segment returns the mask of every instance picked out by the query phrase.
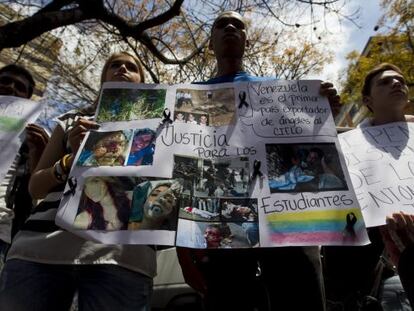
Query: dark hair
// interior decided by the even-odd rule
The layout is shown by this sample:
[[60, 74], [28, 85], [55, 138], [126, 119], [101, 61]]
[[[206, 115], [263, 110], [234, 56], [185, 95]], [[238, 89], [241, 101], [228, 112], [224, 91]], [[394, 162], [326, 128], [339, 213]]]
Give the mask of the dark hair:
[[153, 140], [156, 136], [156, 132], [153, 130], [149, 128], [142, 128], [144, 129], [140, 129], [135, 133], [134, 140], [135, 138], [135, 137], [143, 135], [147, 135], [148, 134], [152, 135]]
[[400, 68], [390, 63], [381, 63], [373, 68], [371, 71], [369, 71], [365, 78], [364, 83], [362, 89], [362, 96], [369, 96], [371, 93], [371, 83], [375, 76], [385, 71], [390, 70], [394, 71], [402, 75], [404, 75], [403, 74]]
[[324, 156], [324, 152], [319, 148], [312, 148], [308, 151], [311, 152], [317, 153], [319, 158], [322, 159]]
[[10, 64], [5, 66], [0, 69], [0, 74], [7, 73], [13, 73], [17, 75], [22, 76], [29, 82], [29, 99], [32, 95], [35, 87], [35, 82], [30, 72], [22, 66], [14, 64]]

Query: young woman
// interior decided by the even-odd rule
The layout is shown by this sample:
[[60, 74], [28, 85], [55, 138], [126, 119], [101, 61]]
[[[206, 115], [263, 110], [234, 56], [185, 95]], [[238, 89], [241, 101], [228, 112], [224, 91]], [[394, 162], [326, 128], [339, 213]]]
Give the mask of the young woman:
[[[152, 288], [152, 279], [156, 272], [155, 250], [148, 246], [120, 245], [104, 245], [85, 240], [56, 226], [54, 220], [69, 170], [81, 142], [87, 131], [99, 127], [92, 119], [96, 107], [96, 103], [88, 109], [81, 111], [68, 113], [59, 118], [59, 122], [32, 176], [29, 187], [32, 198], [44, 199], [35, 209], [22, 231], [18, 233], [13, 242], [0, 281], [0, 306], [6, 306], [10, 310], [40, 311], [51, 310], [69, 310], [74, 294], [78, 292], [79, 310], [148, 310]], [[107, 61], [102, 71], [101, 82], [110, 81], [144, 82], [144, 75], [138, 59], [128, 53], [122, 52], [111, 56]]]

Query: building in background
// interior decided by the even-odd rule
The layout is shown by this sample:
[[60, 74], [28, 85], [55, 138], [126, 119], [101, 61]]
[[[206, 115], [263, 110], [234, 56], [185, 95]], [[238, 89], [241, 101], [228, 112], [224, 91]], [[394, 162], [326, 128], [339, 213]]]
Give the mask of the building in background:
[[384, 35], [370, 37], [361, 54], [353, 52], [347, 57], [350, 61], [346, 74], [347, 76], [343, 86], [343, 90], [341, 96], [344, 104], [339, 115], [336, 117], [335, 122], [337, 126], [348, 127], [354, 127], [370, 114], [369, 110], [362, 104], [361, 91], [364, 79], [367, 73], [375, 66], [383, 62], [393, 63], [401, 68], [406, 78], [409, 89], [409, 98], [411, 103], [406, 110], [406, 114], [414, 114], [414, 48], [411, 34], [403, 33], [395, 35], [395, 34], [386, 36]]
[[[0, 67], [13, 63], [21, 65], [30, 71], [32, 74], [36, 83], [36, 87], [32, 99], [37, 100], [41, 98], [46, 88], [46, 84], [51, 77], [53, 73], [54, 64], [58, 57], [62, 43], [60, 39], [48, 33], [47, 33], [17, 48], [3, 49], [0, 53]], [[8, 5], [0, 4], [0, 25], [4, 25], [8, 22], [18, 20], [22, 16]]]

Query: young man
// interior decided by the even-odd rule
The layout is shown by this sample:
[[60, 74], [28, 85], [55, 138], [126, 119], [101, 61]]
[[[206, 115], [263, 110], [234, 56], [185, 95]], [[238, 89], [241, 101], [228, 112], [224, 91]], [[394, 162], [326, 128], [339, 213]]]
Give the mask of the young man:
[[[207, 310], [254, 310], [258, 308], [268, 310], [311, 310], [315, 311], [324, 310], [323, 288], [318, 247], [285, 247], [283, 248], [267, 248], [224, 250], [193, 250], [181, 248], [177, 249], [182, 269], [187, 282], [196, 289], [205, 294]], [[271, 78], [257, 77], [253, 76], [244, 71], [242, 66], [245, 49], [248, 45], [246, 25], [242, 16], [235, 12], [230, 11], [221, 13], [216, 19], [212, 28], [209, 48], [214, 51], [217, 62], [218, 71], [215, 77], [201, 84], [211, 84], [229, 82], [252, 81], [263, 81]], [[331, 105], [337, 109], [339, 98], [330, 83], [322, 83], [321, 88], [321, 94], [330, 96]]]
[[[394, 274], [393, 267], [386, 265], [383, 271], [379, 273], [377, 266], [386, 246], [388, 252], [385, 258], [394, 259], [400, 257], [400, 249], [396, 255], [394, 250], [398, 249], [395, 245], [402, 246], [401, 241], [410, 241], [404, 237], [395, 244], [390, 237], [398, 239], [399, 234], [407, 236], [414, 233], [411, 216], [395, 214], [389, 220], [392, 226], [375, 227], [368, 230], [371, 244], [363, 247], [324, 247], [324, 260], [326, 264], [327, 296], [328, 300], [335, 301], [335, 305], [342, 305], [341, 310], [348, 311], [356, 310], [365, 296], [371, 295], [377, 277], [381, 278], [383, 289], [381, 300], [384, 310], [405, 310], [410, 308], [406, 299], [398, 277], [392, 277]], [[363, 102], [372, 113], [372, 117], [366, 119], [358, 126], [363, 128], [371, 126], [382, 125], [394, 122], [414, 122], [414, 116], [404, 115], [404, 109], [409, 104], [407, 83], [402, 72], [397, 66], [386, 63], [382, 63], [371, 70], [365, 78], [362, 93]], [[414, 302], [414, 270], [412, 266], [414, 255], [414, 240], [403, 247], [408, 249], [401, 256], [403, 264], [398, 266], [401, 277], [409, 298]], [[409, 233], [404, 232], [402, 224], [404, 218], [410, 220], [406, 222]], [[395, 230], [394, 222], [398, 224], [398, 230]], [[387, 229], [395, 232], [387, 235]], [[398, 265], [398, 258], [392, 264]]]
[[[0, 186], [0, 262], [11, 241], [12, 236], [17, 232], [31, 212], [32, 204], [32, 199], [28, 192], [28, 184], [31, 172], [34, 170], [47, 143], [49, 138], [46, 132], [40, 127], [30, 123], [26, 128], [26, 139], [19, 151], [12, 166], [8, 172], [3, 182]], [[0, 95], [14, 96], [28, 99], [32, 96], [35, 84], [31, 74], [24, 68], [14, 64], [8, 65], [0, 69]]]

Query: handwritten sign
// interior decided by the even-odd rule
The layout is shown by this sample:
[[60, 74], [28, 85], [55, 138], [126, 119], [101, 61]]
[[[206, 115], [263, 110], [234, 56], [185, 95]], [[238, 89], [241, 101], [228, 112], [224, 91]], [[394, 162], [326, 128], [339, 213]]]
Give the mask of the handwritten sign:
[[[319, 95], [320, 81], [284, 81], [273, 80], [253, 83], [202, 85], [153, 86], [129, 84], [106, 84], [100, 102], [104, 109], [98, 107], [96, 120], [103, 120], [100, 128], [86, 137], [74, 162], [70, 178], [77, 180], [74, 196], [65, 196], [59, 209], [57, 223], [64, 228], [82, 236], [104, 243], [152, 244], [173, 245], [196, 248], [237, 248], [274, 247], [290, 245], [359, 245], [369, 243], [363, 219], [340, 148], [327, 99]], [[131, 118], [129, 105], [133, 105], [134, 115], [144, 119]], [[147, 119], [147, 107], [156, 107]], [[118, 111], [128, 111], [121, 116], [115, 115]]]
[[13, 161], [23, 141], [21, 134], [28, 123], [34, 122], [41, 113], [42, 107], [39, 103], [25, 99], [11, 96], [0, 96], [0, 156], [1, 160], [0, 169], [0, 182], [3, 180]]
[[394, 212], [404, 211], [410, 214], [414, 213], [414, 123], [398, 122], [385, 125], [360, 128], [344, 133], [339, 136], [353, 185], [363, 213], [365, 221], [368, 227], [384, 225], [386, 217]]

